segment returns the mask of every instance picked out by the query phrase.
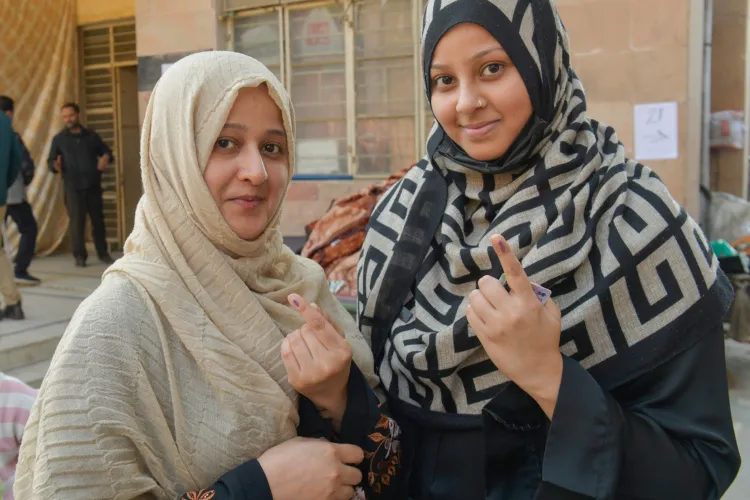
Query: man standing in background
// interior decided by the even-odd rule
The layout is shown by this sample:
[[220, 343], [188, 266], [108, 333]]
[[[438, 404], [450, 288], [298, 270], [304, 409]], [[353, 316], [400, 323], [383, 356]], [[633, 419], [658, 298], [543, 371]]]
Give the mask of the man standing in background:
[[[15, 281], [19, 284], [36, 285], [40, 283], [39, 279], [30, 275], [28, 269], [34, 255], [38, 230], [37, 224], [31, 206], [27, 201], [25, 189], [32, 181], [35, 169], [34, 163], [29, 152], [17, 131], [15, 132], [21, 148], [21, 167], [20, 172], [7, 191], [7, 212], [5, 220], [9, 217], [16, 223], [20, 236], [19, 244], [15, 259]], [[14, 113], [14, 101], [9, 97], [0, 95], [0, 111], [5, 113], [12, 121]]]
[[110, 256], [107, 245], [103, 211], [103, 205], [101, 181], [102, 172], [112, 161], [112, 153], [97, 133], [82, 126], [79, 121], [79, 106], [74, 103], [66, 103], [61, 110], [65, 129], [54, 137], [48, 157], [48, 166], [51, 171], [62, 173], [65, 195], [66, 206], [70, 220], [70, 233], [76, 265], [80, 267], [86, 267], [87, 253], [85, 243], [85, 225], [87, 213], [91, 220], [94, 242], [99, 259], [107, 265], [114, 262]]
[[[0, 113], [0, 221], [5, 220], [8, 186], [14, 182], [20, 170], [21, 160], [20, 146], [10, 120], [4, 113]], [[6, 252], [0, 248], [0, 292], [3, 296], [5, 308], [3, 314], [3, 318], [24, 319], [24, 315], [21, 304], [21, 297], [14, 281], [12, 268]]]

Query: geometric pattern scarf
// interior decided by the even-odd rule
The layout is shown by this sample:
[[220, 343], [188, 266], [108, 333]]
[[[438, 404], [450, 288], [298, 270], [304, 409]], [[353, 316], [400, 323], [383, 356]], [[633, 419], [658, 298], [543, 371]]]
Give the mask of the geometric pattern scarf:
[[626, 158], [614, 129], [587, 117], [584, 89], [570, 65], [568, 37], [553, 3], [548, 0], [429, 0], [423, 20], [423, 68], [429, 101], [429, 68], [436, 43], [452, 26], [467, 22], [483, 26], [500, 42], [521, 73], [534, 107], [534, 115], [526, 129], [503, 157], [490, 163], [473, 160], [454, 143], [436, 122], [428, 140], [426, 157], [382, 198], [371, 218], [358, 269], [358, 319], [361, 330], [371, 340], [377, 370], [388, 393], [425, 418], [480, 414], [486, 403], [510, 380], [493, 365], [463, 314], [470, 294], [482, 276], [500, 277], [503, 271], [488, 241], [493, 234], [503, 234], [522, 263], [530, 279], [550, 289], [562, 313], [561, 352], [581, 363], [606, 390], [620, 385], [674, 357], [716, 327], [731, 302], [732, 292], [702, 231], [672, 197], [657, 175], [645, 166]]

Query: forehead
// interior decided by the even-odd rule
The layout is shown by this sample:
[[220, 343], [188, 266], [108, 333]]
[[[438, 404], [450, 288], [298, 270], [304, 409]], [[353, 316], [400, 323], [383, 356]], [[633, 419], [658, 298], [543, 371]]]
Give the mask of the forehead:
[[258, 87], [251, 87], [243, 88], [239, 90], [228, 116], [228, 120], [236, 121], [238, 119], [249, 122], [263, 124], [263, 122], [271, 121], [281, 123], [282, 119], [281, 111], [269, 94], [265, 85]]

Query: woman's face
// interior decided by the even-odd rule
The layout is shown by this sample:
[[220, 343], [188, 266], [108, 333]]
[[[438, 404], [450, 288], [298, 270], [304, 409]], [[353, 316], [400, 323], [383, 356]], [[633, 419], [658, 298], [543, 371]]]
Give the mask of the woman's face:
[[449, 30], [438, 43], [434, 51], [430, 70], [431, 90], [431, 104], [435, 117], [450, 138], [473, 158], [479, 161], [491, 161], [503, 156], [532, 116], [533, 107], [522, 77], [501, 45], [487, 30], [475, 24], [463, 23]]
[[235, 233], [244, 240], [252, 240], [261, 235], [276, 212], [285, 191], [289, 174], [287, 139], [280, 110], [272, 100], [265, 85], [255, 88], [244, 88], [240, 90], [222, 130], [217, 138], [204, 173], [204, 179], [222, 215]]

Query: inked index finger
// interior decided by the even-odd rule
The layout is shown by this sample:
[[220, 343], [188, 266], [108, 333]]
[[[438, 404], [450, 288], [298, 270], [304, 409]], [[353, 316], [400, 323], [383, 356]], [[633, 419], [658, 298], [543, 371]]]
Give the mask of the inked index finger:
[[288, 299], [293, 308], [299, 312], [311, 330], [315, 333], [319, 340], [325, 347], [330, 349], [335, 346], [340, 338], [339, 334], [331, 323], [327, 319], [316, 305], [311, 305], [303, 298], [297, 294], [290, 294]]
[[513, 294], [525, 296], [535, 296], [530, 282], [520, 262], [513, 252], [505, 239], [500, 235], [493, 235], [490, 240], [491, 244], [499, 259], [508, 284]]

